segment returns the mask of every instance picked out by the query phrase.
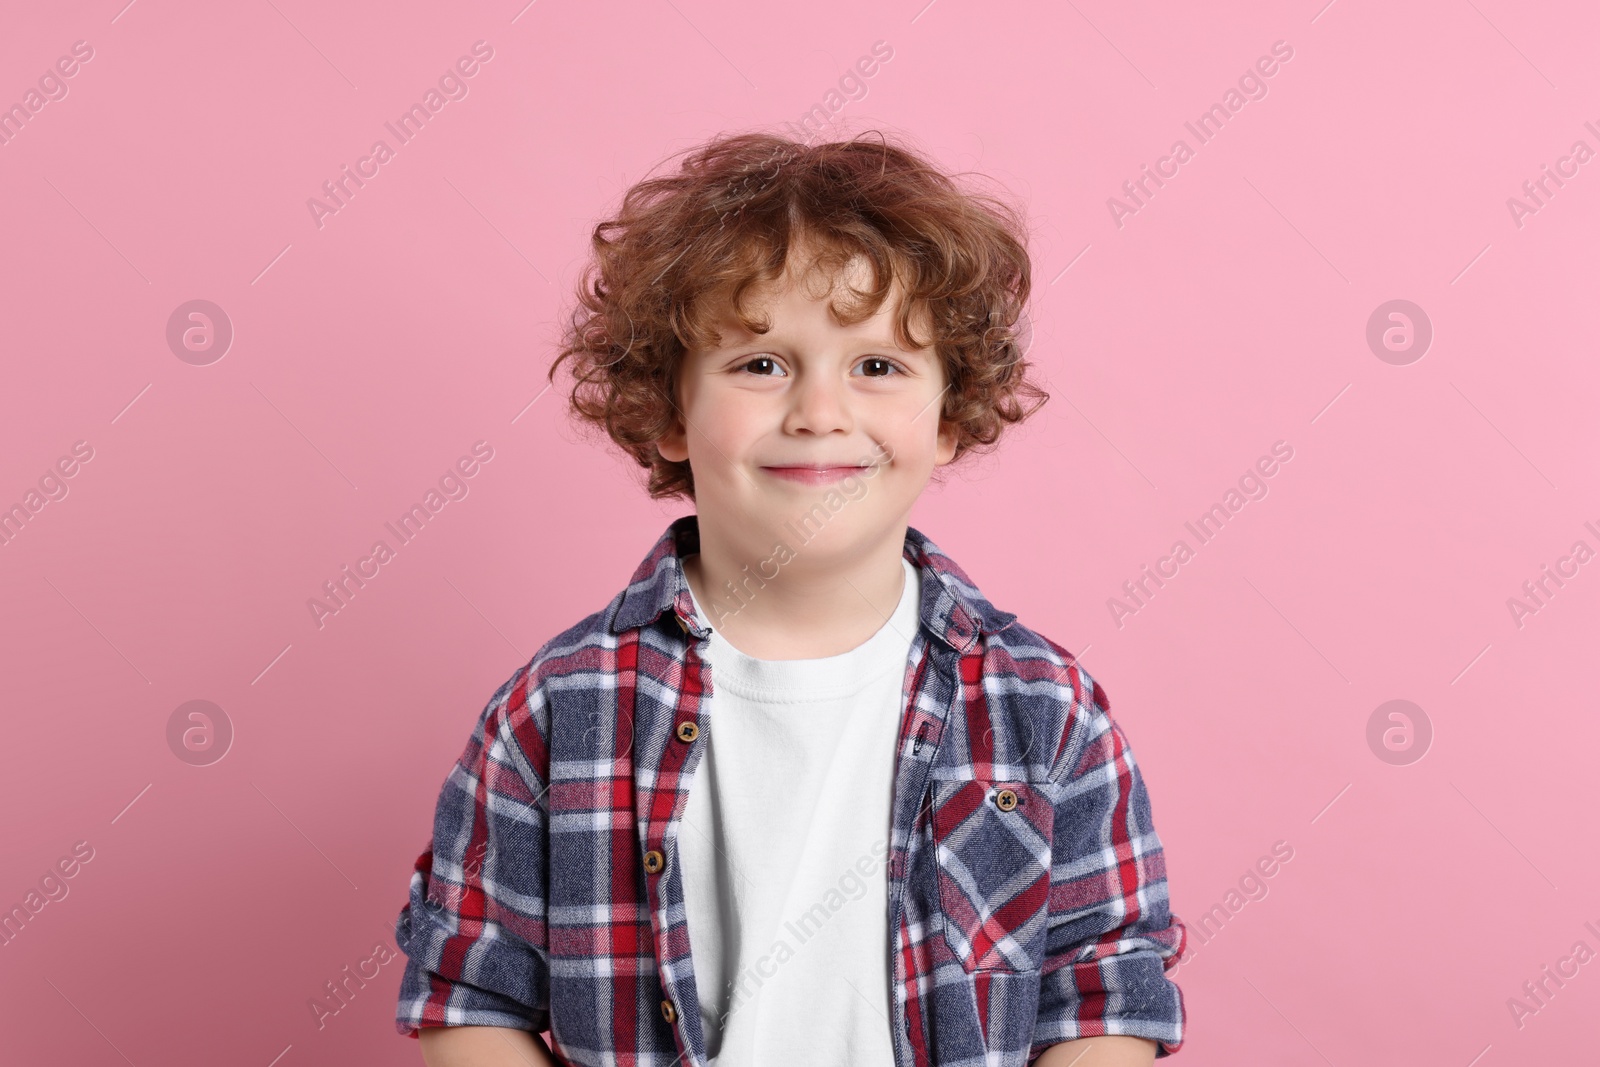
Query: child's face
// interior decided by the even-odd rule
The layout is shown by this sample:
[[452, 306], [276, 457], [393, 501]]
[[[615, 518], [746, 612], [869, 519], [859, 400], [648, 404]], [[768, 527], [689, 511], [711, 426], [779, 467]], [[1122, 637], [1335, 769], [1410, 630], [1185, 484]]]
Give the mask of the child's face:
[[[897, 286], [873, 316], [853, 326], [839, 326], [830, 313], [823, 280], [797, 281], [791, 269], [780, 286], [757, 291], [749, 305], [758, 321], [764, 314], [773, 327], [764, 335], [750, 334], [731, 316], [719, 323], [719, 347], [687, 352], [679, 375], [679, 424], [656, 444], [663, 458], [690, 462], [701, 524], [715, 523], [727, 542], [767, 553], [779, 539], [801, 554], [794, 525], [810, 512], [812, 536], [824, 525], [825, 543], [842, 550], [860, 549], [899, 530], [935, 467], [952, 461], [957, 432], [940, 420], [946, 380], [936, 349], [905, 350], [894, 341], [893, 318], [900, 297]], [[859, 257], [841, 278], [864, 290], [870, 278], [870, 266]], [[927, 324], [913, 322], [920, 337], [928, 337]]]

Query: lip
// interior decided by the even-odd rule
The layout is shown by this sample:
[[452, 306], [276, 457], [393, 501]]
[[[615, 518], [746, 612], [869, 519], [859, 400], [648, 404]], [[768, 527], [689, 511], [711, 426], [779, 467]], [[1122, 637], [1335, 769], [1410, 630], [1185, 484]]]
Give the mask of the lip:
[[819, 467], [803, 466], [768, 466], [760, 469], [774, 476], [786, 480], [811, 485], [829, 484], [840, 481], [853, 474], [857, 474], [867, 469], [861, 466], [848, 466]]

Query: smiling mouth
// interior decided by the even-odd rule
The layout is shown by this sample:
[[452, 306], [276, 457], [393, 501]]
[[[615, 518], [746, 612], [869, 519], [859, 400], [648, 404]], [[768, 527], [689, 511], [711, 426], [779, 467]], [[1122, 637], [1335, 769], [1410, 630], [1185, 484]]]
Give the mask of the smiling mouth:
[[864, 471], [866, 467], [852, 465], [827, 467], [791, 466], [785, 467], [775, 466], [760, 468], [773, 476], [786, 480], [806, 484], [826, 484], [841, 480], [851, 475]]

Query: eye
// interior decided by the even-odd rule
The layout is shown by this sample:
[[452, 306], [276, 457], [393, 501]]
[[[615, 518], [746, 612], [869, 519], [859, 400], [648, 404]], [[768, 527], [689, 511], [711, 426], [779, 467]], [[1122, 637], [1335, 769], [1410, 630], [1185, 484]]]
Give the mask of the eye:
[[[890, 369], [895, 374], [905, 373], [905, 368], [897, 362], [886, 357], [870, 356], [863, 361], [862, 366], [881, 364]], [[892, 376], [887, 368], [882, 374], [868, 374], [869, 377], [883, 377]]]
[[[746, 370], [758, 364], [770, 365], [773, 368], [781, 372], [775, 360], [768, 356], [757, 356], [740, 365], [739, 369]], [[763, 374], [760, 372], [754, 372], [761, 376], [776, 376], [771, 374]]]
[[[788, 375], [771, 356], [760, 355], [747, 360], [738, 366], [739, 370], [759, 376], [775, 377]], [[865, 376], [870, 377], [885, 377], [906, 373], [906, 368], [897, 361], [882, 356], [869, 356], [859, 366], [872, 368]]]

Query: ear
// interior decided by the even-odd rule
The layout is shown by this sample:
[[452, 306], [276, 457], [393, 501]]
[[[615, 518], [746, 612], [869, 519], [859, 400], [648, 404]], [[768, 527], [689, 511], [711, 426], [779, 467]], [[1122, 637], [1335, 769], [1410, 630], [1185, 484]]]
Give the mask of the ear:
[[940, 426], [936, 442], [935, 459], [935, 466], [942, 466], [951, 462], [955, 455], [959, 433], [958, 427], [954, 424], [941, 419]]
[[669, 462], [685, 462], [688, 458], [686, 435], [681, 420], [675, 417], [672, 429], [655, 441], [656, 449], [663, 459]]
[[693, 357], [692, 353], [685, 352], [682, 357], [671, 380], [669, 388], [673, 401], [669, 405], [669, 429], [654, 442], [659, 455], [668, 462], [680, 463], [688, 461], [687, 433], [682, 407], [685, 401], [685, 376], [690, 373], [690, 362]]

